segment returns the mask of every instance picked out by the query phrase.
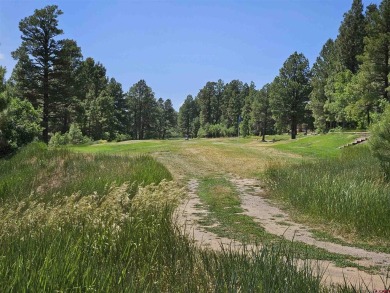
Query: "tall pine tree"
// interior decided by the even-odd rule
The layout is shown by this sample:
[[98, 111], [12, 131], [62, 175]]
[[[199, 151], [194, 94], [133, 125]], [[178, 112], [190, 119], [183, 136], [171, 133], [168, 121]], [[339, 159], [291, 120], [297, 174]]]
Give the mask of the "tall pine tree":
[[23, 97], [30, 99], [35, 106], [39, 106], [43, 108], [42, 125], [43, 128], [42, 135], [44, 142], [48, 143], [49, 139], [49, 108], [52, 101], [53, 84], [54, 64], [58, 56], [60, 50], [59, 43], [56, 39], [57, 36], [63, 34], [62, 30], [58, 28], [58, 18], [62, 13], [55, 4], [35, 11], [33, 15], [25, 18], [19, 22], [19, 28], [22, 34], [22, 44], [16, 51], [12, 52], [12, 56], [18, 61], [13, 76]]

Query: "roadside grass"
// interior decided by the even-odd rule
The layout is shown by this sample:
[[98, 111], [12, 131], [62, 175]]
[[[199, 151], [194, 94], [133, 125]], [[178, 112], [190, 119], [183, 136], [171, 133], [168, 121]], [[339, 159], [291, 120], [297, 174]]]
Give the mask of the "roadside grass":
[[[220, 253], [208, 250], [200, 250], [187, 238], [183, 235], [172, 221], [174, 206], [182, 192], [175, 184], [166, 180], [172, 177], [162, 165], [147, 157], [128, 158], [103, 155], [74, 154], [66, 150], [47, 150], [42, 144], [32, 144], [10, 159], [0, 161], [1, 182], [7, 182], [2, 188], [2, 205], [0, 212], [0, 286], [4, 292], [331, 292], [320, 285], [320, 278], [308, 263], [301, 264], [288, 243], [267, 243], [259, 250], [238, 252], [226, 249]], [[81, 184], [76, 177], [96, 184]], [[159, 184], [140, 187], [141, 182]], [[115, 184], [108, 182], [115, 177]]]
[[244, 211], [240, 206], [240, 200], [237, 192], [231, 182], [224, 178], [204, 178], [200, 183], [198, 193], [200, 198], [208, 208], [210, 213], [204, 216], [200, 224], [205, 225], [204, 229], [214, 233], [221, 237], [225, 237], [236, 240], [247, 245], [253, 244], [276, 243], [284, 242], [288, 243], [295, 256], [301, 259], [309, 259], [333, 261], [337, 265], [341, 267], [355, 267], [367, 271], [372, 271], [371, 268], [360, 266], [353, 262], [356, 258], [349, 256], [332, 253], [320, 248], [300, 242], [295, 241], [291, 242], [287, 241], [282, 238], [269, 233], [249, 216], [242, 214]]
[[386, 243], [382, 243], [377, 241], [375, 244], [368, 242], [359, 241], [359, 239], [354, 239], [356, 240], [352, 243], [348, 242], [343, 239], [339, 237], [335, 237], [331, 232], [327, 232], [325, 226], [324, 230], [315, 229], [311, 229], [310, 233], [311, 232], [314, 238], [320, 241], [326, 241], [339, 244], [345, 246], [349, 246], [361, 248], [370, 251], [381, 252], [390, 254], [390, 246]]
[[[147, 152], [168, 167], [172, 173], [184, 175], [184, 178], [220, 177], [230, 173], [247, 178], [255, 177], [264, 179], [271, 183], [271, 194], [277, 200], [281, 199], [285, 202], [292, 213], [297, 215], [297, 219], [327, 227], [326, 231], [333, 235], [339, 235], [346, 236], [348, 242], [371, 246], [370, 250], [387, 252], [380, 247], [389, 247], [389, 238], [384, 236], [376, 236], [375, 232], [369, 232], [370, 218], [366, 220], [365, 204], [371, 205], [370, 201], [377, 202], [379, 198], [383, 198], [387, 189], [377, 168], [377, 162], [371, 159], [367, 160], [351, 155], [349, 159], [343, 160], [339, 157], [348, 157], [349, 153], [366, 147], [361, 145], [341, 150], [337, 148], [351, 142], [359, 135], [347, 133], [335, 134], [300, 136], [296, 141], [291, 141], [287, 136], [275, 137], [275, 143], [261, 143], [258, 138], [236, 139], [203, 139], [167, 141], [163, 143], [153, 141], [152, 145], [146, 145], [133, 151], [123, 145], [121, 151], [115, 152], [115, 143], [111, 147], [116, 154], [137, 155]], [[322, 214], [323, 210], [319, 207], [315, 216], [304, 204], [310, 204], [310, 197], [298, 207], [299, 201], [295, 204], [284, 195], [289, 193], [293, 196], [294, 190], [298, 190], [300, 194], [313, 196], [313, 191], [320, 196], [329, 194], [333, 195], [334, 200], [330, 200], [330, 207], [325, 218]], [[342, 221], [343, 212], [339, 212], [331, 205], [337, 203], [337, 208], [343, 210], [349, 210], [352, 203], [358, 210], [350, 211], [351, 217], [359, 218], [366, 226], [366, 231], [357, 231], [355, 226], [360, 224], [356, 219], [351, 223], [346, 220]], [[378, 218], [383, 218], [384, 207], [389, 207], [386, 202], [376, 214], [378, 219], [375, 225], [381, 230], [388, 229]], [[99, 152], [100, 147], [104, 150], [104, 144], [92, 147], [88, 152]], [[339, 213], [337, 222], [332, 218], [332, 213]], [[130, 146], [139, 142], [124, 142]], [[333, 167], [328, 167], [327, 161], [333, 162]], [[341, 226], [341, 229], [335, 231], [335, 226]], [[208, 223], [212, 223], [213, 219], [207, 219]], [[275, 189], [274, 183], [281, 186]], [[358, 205], [362, 199], [367, 201]], [[272, 137], [267, 137], [268, 141], [272, 141]], [[285, 186], [283, 191], [281, 185]]]
[[295, 164], [293, 168], [277, 166], [269, 168], [266, 173], [273, 198], [281, 199], [290, 204], [292, 208], [309, 217], [310, 221], [335, 226], [336, 224], [341, 226], [340, 235], [349, 235], [355, 239], [371, 241], [378, 243], [389, 243], [390, 235], [390, 201], [390, 186], [384, 179], [376, 159], [372, 157], [367, 146], [363, 145], [344, 149], [339, 157], [318, 160], [311, 162], [303, 162], [299, 164]]

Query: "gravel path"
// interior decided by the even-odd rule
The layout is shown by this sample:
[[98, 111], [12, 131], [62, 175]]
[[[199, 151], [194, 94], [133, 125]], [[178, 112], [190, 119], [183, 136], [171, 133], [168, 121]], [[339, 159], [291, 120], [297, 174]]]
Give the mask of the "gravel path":
[[[320, 263], [321, 269], [326, 270], [323, 280], [324, 283], [329, 284], [333, 283], [340, 284], [344, 284], [345, 279], [352, 284], [364, 283], [371, 289], [375, 289], [379, 290], [384, 288], [383, 280], [385, 279], [386, 268], [390, 267], [390, 254], [371, 252], [360, 248], [345, 246], [329, 242], [316, 240], [313, 236], [308, 227], [292, 221], [288, 214], [271, 203], [262, 196], [264, 192], [260, 186], [260, 182], [253, 179], [244, 179], [234, 178], [230, 180], [234, 185], [239, 193], [245, 214], [251, 217], [268, 232], [285, 238], [289, 240], [298, 241], [324, 249], [330, 252], [361, 258], [355, 262], [360, 265], [367, 266], [379, 266], [383, 272], [379, 275], [372, 275], [354, 268], [342, 268], [336, 267], [333, 263], [326, 261]], [[208, 211], [202, 207], [201, 201], [197, 195], [198, 183], [197, 179], [191, 179], [188, 184], [189, 198], [177, 209], [177, 217], [179, 225], [183, 228], [183, 231], [203, 247], [218, 250], [225, 246], [235, 247], [240, 250], [241, 244], [228, 238], [222, 238], [213, 233], [206, 231], [198, 222]]]

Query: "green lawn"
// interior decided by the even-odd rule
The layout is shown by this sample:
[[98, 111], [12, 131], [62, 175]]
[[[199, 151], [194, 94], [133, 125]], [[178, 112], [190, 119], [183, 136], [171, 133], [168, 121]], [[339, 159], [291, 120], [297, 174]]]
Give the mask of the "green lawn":
[[340, 152], [339, 146], [340, 147], [354, 141], [354, 140], [360, 136], [356, 134], [332, 134], [331, 133], [324, 135], [317, 135], [299, 136], [295, 141], [289, 140], [284, 140], [279, 142], [275, 142], [273, 148], [281, 151], [294, 153], [301, 155], [305, 157], [317, 157], [321, 158], [330, 157], [335, 157], [339, 156]]

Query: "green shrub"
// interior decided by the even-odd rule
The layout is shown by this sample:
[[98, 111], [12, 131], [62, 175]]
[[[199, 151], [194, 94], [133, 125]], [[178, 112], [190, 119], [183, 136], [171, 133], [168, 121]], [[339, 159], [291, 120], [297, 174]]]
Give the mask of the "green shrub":
[[204, 127], [200, 127], [197, 133], [197, 137], [202, 138], [204, 138], [208, 136], [209, 125], [207, 123]]
[[63, 134], [62, 134], [58, 132], [54, 134], [51, 138], [49, 142], [49, 146], [54, 147], [71, 144], [75, 145], [88, 143], [92, 141], [86, 136], [83, 136], [83, 135], [80, 129], [77, 124], [71, 124], [69, 131]]
[[40, 111], [35, 110], [30, 102], [16, 98], [9, 98], [8, 106], [0, 114], [0, 156], [8, 153], [16, 149], [33, 141], [40, 134], [41, 130], [40, 124], [41, 116]]
[[117, 133], [115, 136], [115, 141], [118, 142], [129, 140], [131, 140], [131, 136], [127, 134], [125, 134]]

